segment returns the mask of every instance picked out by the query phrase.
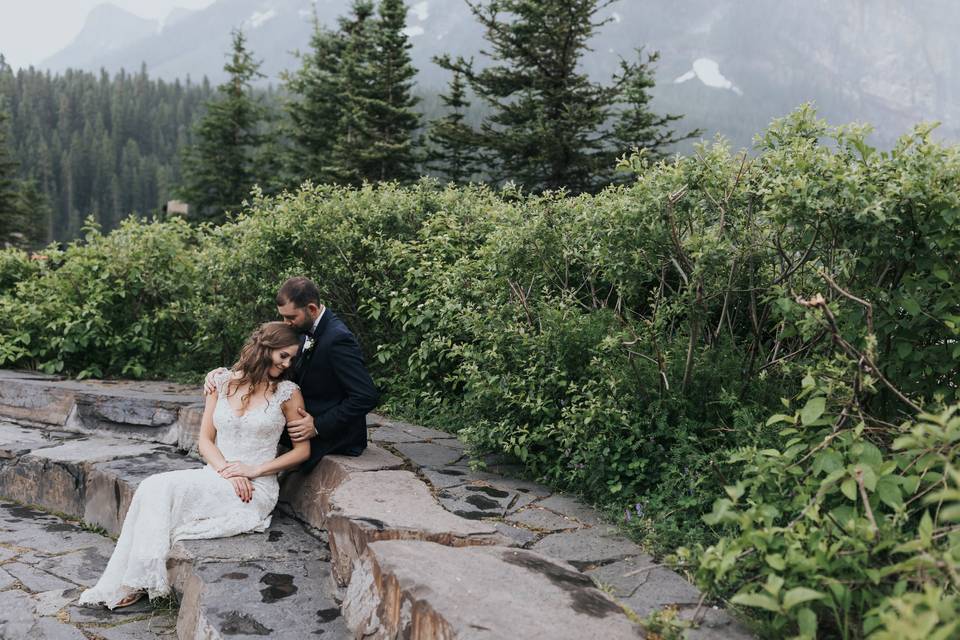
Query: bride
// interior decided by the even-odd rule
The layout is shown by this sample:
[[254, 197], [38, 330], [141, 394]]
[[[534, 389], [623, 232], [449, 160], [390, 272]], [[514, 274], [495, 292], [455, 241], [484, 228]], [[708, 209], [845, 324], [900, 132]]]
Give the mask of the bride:
[[172, 545], [179, 540], [224, 537], [267, 528], [279, 494], [277, 472], [297, 466], [309, 458], [309, 441], [294, 442], [292, 450], [277, 457], [277, 444], [287, 421], [297, 419], [305, 404], [297, 384], [284, 379], [297, 354], [300, 338], [295, 329], [282, 322], [269, 322], [260, 326], [248, 339], [234, 367], [216, 376], [216, 393], [207, 396], [199, 438], [199, 452], [207, 464], [204, 468], [160, 473], [143, 480], [135, 492], [114, 551], [99, 582], [80, 596], [79, 603], [89, 605], [103, 604], [111, 609], [132, 605], [146, 594], [152, 599], [170, 593], [165, 560]]

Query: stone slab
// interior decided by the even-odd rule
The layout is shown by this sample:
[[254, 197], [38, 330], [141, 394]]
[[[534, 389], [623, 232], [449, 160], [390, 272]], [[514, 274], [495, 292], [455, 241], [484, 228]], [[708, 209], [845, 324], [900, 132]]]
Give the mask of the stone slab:
[[63, 380], [63, 376], [59, 376], [54, 374], [48, 374], [36, 371], [9, 369], [2, 369], [0, 372], [0, 381], [17, 380], [33, 380], [54, 381]]
[[89, 437], [70, 440], [59, 445], [28, 454], [26, 458], [34, 457], [61, 463], [90, 463], [103, 462], [123, 457], [129, 457], [148, 454], [154, 451], [160, 450], [157, 445], [148, 443], [134, 442], [123, 438], [103, 437]]
[[16, 579], [28, 591], [35, 593], [50, 591], [60, 591], [78, 586], [31, 566], [17, 562], [9, 562], [3, 565], [4, 570]]
[[492, 486], [484, 482], [479, 481], [443, 489], [437, 492], [437, 497], [442, 506], [456, 515], [469, 519], [500, 518], [504, 516], [510, 506], [520, 498], [518, 494]]
[[150, 454], [158, 450], [159, 445], [106, 437], [88, 437], [69, 440], [56, 446], [35, 450], [0, 467], [0, 496], [27, 504], [37, 504], [49, 509], [77, 517], [84, 517], [86, 472], [89, 465], [119, 458]]
[[176, 640], [176, 615], [171, 612], [162, 614], [153, 614], [145, 619], [140, 619], [109, 627], [84, 626], [86, 630], [91, 631], [104, 640]]
[[557, 532], [578, 529], [583, 526], [579, 523], [546, 509], [534, 506], [516, 512], [506, 517], [506, 522], [517, 524], [541, 532]]
[[85, 498], [83, 518], [86, 522], [102, 527], [111, 534], [118, 535], [135, 491], [141, 481], [154, 474], [168, 471], [199, 468], [203, 466], [202, 462], [176, 454], [172, 449], [152, 448], [148, 453], [92, 464], [86, 469], [84, 490]]
[[437, 438], [450, 438], [453, 434], [440, 430], [426, 427], [401, 421], [391, 419], [372, 413], [367, 416], [368, 426], [375, 428], [386, 428], [394, 432], [402, 433], [415, 439], [414, 441], [430, 441]]
[[368, 425], [368, 439], [374, 442], [383, 443], [391, 443], [418, 442], [424, 441], [423, 437], [405, 432], [401, 429], [391, 426], [382, 426], [376, 427], [373, 425]]
[[55, 590], [38, 593], [31, 597], [34, 601], [36, 614], [40, 616], [55, 616], [69, 604], [75, 600], [80, 594], [82, 590], [79, 586], [61, 590]]
[[489, 640], [505, 638], [549, 638], [555, 640], [580, 640], [587, 637], [613, 640], [642, 637], [642, 632], [608, 596], [594, 586], [590, 579], [567, 565], [529, 551], [499, 547], [475, 547], [455, 548], [419, 541], [383, 541], [371, 543], [355, 568], [343, 605], [344, 617], [356, 637], [394, 638], [399, 637], [432, 638], [456, 638], [460, 640]]
[[0, 568], [0, 591], [4, 591], [15, 583], [16, 579], [1, 567]]
[[22, 378], [14, 379], [5, 379], [0, 386], [0, 417], [11, 420], [33, 425], [58, 427], [64, 425], [75, 404], [75, 390], [61, 387], [62, 382]]
[[574, 497], [566, 494], [554, 494], [538, 502], [538, 506], [544, 507], [568, 517], [575, 519], [584, 524], [591, 525], [597, 525], [602, 523], [603, 519], [600, 513], [594, 509], [585, 505]]
[[94, 547], [101, 548], [110, 541], [101, 536], [82, 529], [55, 516], [24, 506], [0, 502], [2, 518], [0, 525], [0, 544], [9, 545], [19, 554], [19, 559], [25, 563], [35, 564], [43, 559], [76, 550]]
[[88, 588], [93, 586], [101, 576], [113, 551], [114, 545], [109, 539], [102, 538], [102, 544], [90, 546], [72, 552], [41, 559], [34, 565], [39, 569], [75, 584]]
[[753, 640], [755, 637], [746, 626], [735, 619], [727, 612], [717, 607], [706, 606], [697, 611], [697, 607], [688, 607], [679, 611], [678, 617], [683, 620], [695, 620], [695, 628], [687, 629], [682, 636], [687, 640]]
[[100, 627], [126, 623], [141, 619], [151, 614], [152, 606], [145, 598], [137, 603], [122, 609], [109, 610], [104, 607], [96, 607], [72, 605], [67, 610], [70, 622], [82, 624], [85, 628], [95, 629], [98, 634]]
[[482, 479], [482, 476], [471, 471], [468, 468], [456, 466], [449, 466], [436, 469], [424, 467], [418, 471], [427, 481], [432, 486], [436, 489], [443, 489], [461, 485], [476, 480]]
[[615, 530], [598, 527], [552, 534], [545, 537], [533, 545], [531, 549], [551, 557], [563, 560], [582, 570], [597, 565], [609, 563], [629, 557], [643, 555], [641, 548], [633, 542], [616, 535]]
[[416, 442], [414, 443], [397, 443], [393, 444], [394, 449], [417, 467], [441, 468], [452, 464], [463, 458], [463, 452], [457, 449], [427, 442]]
[[255, 532], [224, 538], [182, 541], [177, 544], [187, 556], [207, 562], [219, 561], [238, 562], [254, 562], [283, 561], [294, 557], [319, 563], [329, 560], [329, 552], [326, 546], [325, 534], [316, 535], [299, 522], [285, 515], [275, 513], [269, 527], [263, 532]]
[[360, 456], [329, 455], [324, 457], [308, 475], [298, 471], [285, 476], [282, 481], [280, 500], [288, 505], [290, 510], [299, 518], [319, 529], [325, 528], [330, 494], [353, 474], [385, 470], [399, 469], [405, 464], [403, 460], [381, 447], [371, 443]]
[[204, 407], [204, 403], [198, 403], [180, 408], [177, 431], [178, 435], [177, 448], [183, 451], [197, 453], [197, 448], [199, 439], [199, 435]]
[[538, 534], [529, 530], [517, 527], [501, 522], [496, 522], [495, 526], [498, 532], [514, 540], [516, 546], [526, 547], [538, 539]]
[[282, 562], [259, 563], [255, 562], [228, 562], [202, 563], [195, 567], [191, 579], [184, 589], [177, 629], [180, 638], [213, 638], [267, 636], [271, 638], [297, 640], [315, 635], [344, 639], [348, 634], [337, 605], [330, 593], [332, 584], [329, 565], [295, 559]]
[[7, 460], [17, 458], [35, 449], [57, 446], [62, 443], [63, 438], [43, 429], [26, 427], [11, 423], [0, 423], [0, 460]]
[[514, 544], [510, 539], [498, 533], [493, 524], [461, 518], [443, 509], [431, 494], [428, 487], [409, 471], [377, 471], [353, 475], [333, 492], [330, 499], [331, 510], [327, 520], [332, 559], [336, 578], [344, 585], [349, 579], [352, 563], [358, 558], [368, 543], [377, 540], [427, 540], [454, 546], [481, 544]]

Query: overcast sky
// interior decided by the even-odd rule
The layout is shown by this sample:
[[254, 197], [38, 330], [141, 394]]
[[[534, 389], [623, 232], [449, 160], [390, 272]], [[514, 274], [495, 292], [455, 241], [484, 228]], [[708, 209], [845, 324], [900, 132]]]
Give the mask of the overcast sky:
[[[95, 6], [107, 3], [102, 0], [0, 0], [0, 51], [12, 67], [35, 65], [67, 45], [79, 32], [89, 11]], [[195, 9], [210, 5], [215, 0], [112, 0], [112, 3], [142, 17], [158, 19], [166, 16], [175, 7]]]

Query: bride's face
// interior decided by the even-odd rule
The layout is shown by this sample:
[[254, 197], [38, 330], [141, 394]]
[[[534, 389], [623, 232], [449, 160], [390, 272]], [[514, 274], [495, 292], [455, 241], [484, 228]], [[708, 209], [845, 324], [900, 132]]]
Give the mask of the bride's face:
[[298, 345], [291, 345], [286, 347], [275, 349], [271, 351], [271, 357], [272, 365], [268, 371], [268, 375], [273, 378], [277, 378], [281, 376], [286, 369], [291, 365], [298, 351]]

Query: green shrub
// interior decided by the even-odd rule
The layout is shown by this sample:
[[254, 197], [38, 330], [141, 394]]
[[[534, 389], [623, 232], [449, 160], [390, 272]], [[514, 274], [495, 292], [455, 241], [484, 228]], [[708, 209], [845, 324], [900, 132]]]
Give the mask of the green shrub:
[[167, 375], [182, 369], [177, 365], [190, 350], [197, 330], [186, 311], [187, 302], [196, 294], [195, 253], [191, 247], [196, 233], [184, 222], [144, 223], [131, 218], [106, 237], [95, 228], [87, 228], [85, 239], [70, 244], [64, 251], [50, 249], [47, 254], [51, 266], [20, 282], [16, 289], [0, 297], [0, 366], [31, 366], [50, 373], [64, 372], [81, 377]]
[[10, 248], [0, 250], [0, 295], [6, 294], [12, 291], [18, 283], [36, 274], [40, 269], [42, 263], [36, 260], [32, 260], [27, 252], [20, 249]]
[[[428, 179], [410, 188], [384, 184], [356, 189], [310, 185], [273, 198], [254, 193], [248, 208], [224, 226], [192, 229], [179, 221], [149, 224], [131, 221], [107, 237], [94, 231], [37, 267], [18, 254], [2, 254], [0, 300], [0, 366], [30, 366], [77, 375], [194, 377], [231, 360], [252, 326], [275, 316], [274, 293], [284, 278], [300, 273], [318, 281], [324, 300], [356, 332], [385, 396], [381, 410], [461, 432], [478, 455], [490, 452], [517, 457], [531, 474], [625, 516], [625, 524], [659, 551], [684, 543], [687, 562], [713, 594], [760, 606], [769, 635], [808, 633], [814, 622], [824, 635], [897, 634], [897, 615], [915, 622], [914, 628], [953, 629], [957, 586], [936, 574], [923, 586], [909, 567], [878, 575], [901, 561], [896, 548], [931, 531], [929, 554], [947, 553], [949, 518], [925, 504], [937, 473], [950, 475], [943, 458], [916, 486], [903, 482], [905, 420], [933, 426], [956, 419], [938, 407], [957, 405], [960, 316], [960, 150], [933, 143], [922, 127], [885, 153], [868, 147], [864, 127], [830, 128], [805, 106], [759, 137], [755, 157], [732, 153], [722, 141], [700, 146], [694, 155], [651, 164], [641, 154], [625, 159], [622, 169], [637, 174], [634, 183], [574, 198], [559, 193], [531, 197], [511, 189], [441, 187]], [[865, 463], [863, 477], [877, 530], [863, 507], [859, 484], [850, 500], [850, 472]], [[800, 404], [775, 421], [761, 419], [779, 409], [781, 396]], [[846, 474], [818, 493], [837, 458]]]

